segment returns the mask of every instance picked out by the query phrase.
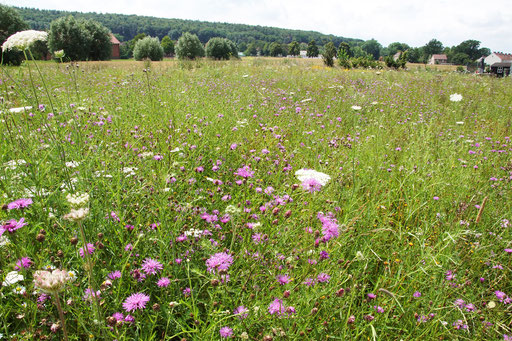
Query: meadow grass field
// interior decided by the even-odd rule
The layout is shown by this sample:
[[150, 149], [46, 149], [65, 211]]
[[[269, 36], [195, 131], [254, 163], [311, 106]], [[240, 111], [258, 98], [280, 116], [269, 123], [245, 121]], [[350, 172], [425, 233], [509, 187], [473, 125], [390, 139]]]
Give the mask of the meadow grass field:
[[500, 340], [512, 338], [512, 237], [511, 156], [512, 81], [430, 70], [348, 70], [324, 68], [319, 60], [249, 59], [226, 62], [166, 62], [26, 63], [20, 68], [1, 67], [0, 214], [0, 332], [3, 339], [22, 340], [394, 340]]

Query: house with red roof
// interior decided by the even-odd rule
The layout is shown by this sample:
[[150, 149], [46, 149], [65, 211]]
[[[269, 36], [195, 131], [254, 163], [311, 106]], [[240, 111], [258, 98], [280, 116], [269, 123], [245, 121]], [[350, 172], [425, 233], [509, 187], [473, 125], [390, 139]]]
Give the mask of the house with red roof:
[[118, 39], [112, 34], [110, 34], [110, 39], [112, 46], [112, 53], [111, 58], [114, 59], [119, 59], [120, 57], [120, 43]]
[[508, 53], [498, 52], [493, 52], [492, 54], [484, 58], [485, 65], [489, 66], [492, 73], [499, 77], [507, 76], [511, 74], [512, 58], [512, 54]]
[[446, 55], [444, 54], [433, 54], [428, 62], [428, 64], [434, 65], [435, 64], [448, 64], [448, 59]]

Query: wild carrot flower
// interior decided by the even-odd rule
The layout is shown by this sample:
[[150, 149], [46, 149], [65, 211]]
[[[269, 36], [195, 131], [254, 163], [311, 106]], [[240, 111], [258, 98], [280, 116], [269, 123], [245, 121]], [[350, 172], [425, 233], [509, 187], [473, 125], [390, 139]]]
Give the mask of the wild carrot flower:
[[125, 300], [123, 304], [123, 309], [124, 307], [125, 311], [130, 312], [134, 311], [138, 309], [144, 309], [147, 303], [150, 299], [150, 296], [147, 295], [142, 293], [135, 293], [130, 296]]
[[2, 51], [4, 52], [8, 50], [17, 49], [22, 51], [28, 49], [34, 42], [39, 41], [46, 41], [48, 34], [43, 31], [27, 30], [25, 31], [21, 31], [9, 36], [2, 46]]
[[71, 209], [69, 213], [63, 216], [63, 219], [70, 221], [74, 221], [75, 222], [83, 220], [89, 213], [89, 208], [85, 207], [86, 208], [82, 207], [83, 208], [75, 209]]
[[69, 276], [67, 271], [63, 270], [56, 269], [51, 272], [47, 271], [39, 270], [35, 272], [34, 277], [34, 283], [35, 287], [46, 293], [55, 294], [62, 290], [66, 284], [69, 280]]
[[8, 286], [15, 284], [20, 281], [22, 281], [24, 280], [24, 276], [20, 274], [16, 271], [12, 271], [8, 273], [7, 274], [3, 282], [2, 283], [3, 287]]
[[324, 173], [313, 170], [307, 169], [300, 169], [295, 172], [295, 176], [297, 177], [299, 181], [303, 182], [309, 179], [313, 179], [322, 186], [325, 186], [331, 178], [330, 176]]

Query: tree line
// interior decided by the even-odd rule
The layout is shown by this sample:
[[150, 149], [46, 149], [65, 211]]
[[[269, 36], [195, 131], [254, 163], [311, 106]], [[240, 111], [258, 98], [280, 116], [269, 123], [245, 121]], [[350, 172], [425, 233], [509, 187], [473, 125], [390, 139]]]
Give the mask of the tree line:
[[[178, 39], [188, 33], [195, 37], [203, 46], [203, 56], [208, 54], [204, 48], [209, 45], [214, 59], [222, 59], [238, 57], [238, 50], [249, 56], [298, 56], [301, 51], [306, 51], [307, 57], [315, 57], [319, 55], [332, 55], [336, 58], [339, 48], [343, 50], [345, 60], [359, 61], [382, 60], [394, 67], [398, 64], [390, 59], [398, 52], [407, 52], [401, 56], [401, 62], [426, 63], [433, 54], [446, 54], [449, 63], [464, 65], [471, 63], [480, 57], [490, 54], [490, 49], [481, 46], [478, 40], [466, 40], [455, 46], [445, 47], [438, 39], [433, 39], [420, 47], [412, 47], [405, 43], [395, 42], [383, 47], [376, 39], [364, 40], [326, 35], [316, 32], [237, 24], [217, 23], [190, 20], [170, 19], [131, 15], [70, 12], [51, 10], [42, 10], [26, 8], [15, 8], [4, 6], [3, 13], [15, 12], [19, 19], [18, 30], [29, 28], [43, 30], [56, 31], [59, 26], [61, 32], [81, 34], [81, 40], [75, 37], [75, 48], [68, 47], [67, 55], [70, 60], [102, 60], [110, 58], [110, 39], [105, 38], [111, 31], [122, 43], [120, 49], [121, 58], [157, 58], [161, 55], [174, 56]], [[3, 35], [14, 27], [7, 18], [0, 18], [0, 31]], [[64, 40], [62, 36], [57, 39], [54, 34], [49, 40], [50, 51], [60, 50], [58, 42]], [[40, 46], [37, 56], [48, 53]], [[143, 39], [144, 43], [136, 50], [135, 45]], [[2, 42], [8, 37], [0, 36]], [[9, 57], [4, 55], [4, 60], [9, 61]], [[223, 51], [221, 58], [218, 52], [212, 51]], [[329, 56], [325, 64], [330, 63]], [[201, 56], [200, 52], [195, 57]]]

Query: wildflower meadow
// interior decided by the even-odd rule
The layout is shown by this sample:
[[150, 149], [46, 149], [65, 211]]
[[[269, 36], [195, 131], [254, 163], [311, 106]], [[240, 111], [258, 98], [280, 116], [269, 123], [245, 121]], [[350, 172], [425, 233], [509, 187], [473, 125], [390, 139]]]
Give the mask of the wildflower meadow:
[[501, 79], [410, 67], [407, 71], [324, 68], [319, 60], [246, 58], [234, 61], [92, 62], [74, 63], [32, 62], [29, 54], [21, 67], [1, 67], [0, 84], [0, 294], [0, 339], [15, 340], [451, 340], [512, 340], [512, 157], [512, 79]]

